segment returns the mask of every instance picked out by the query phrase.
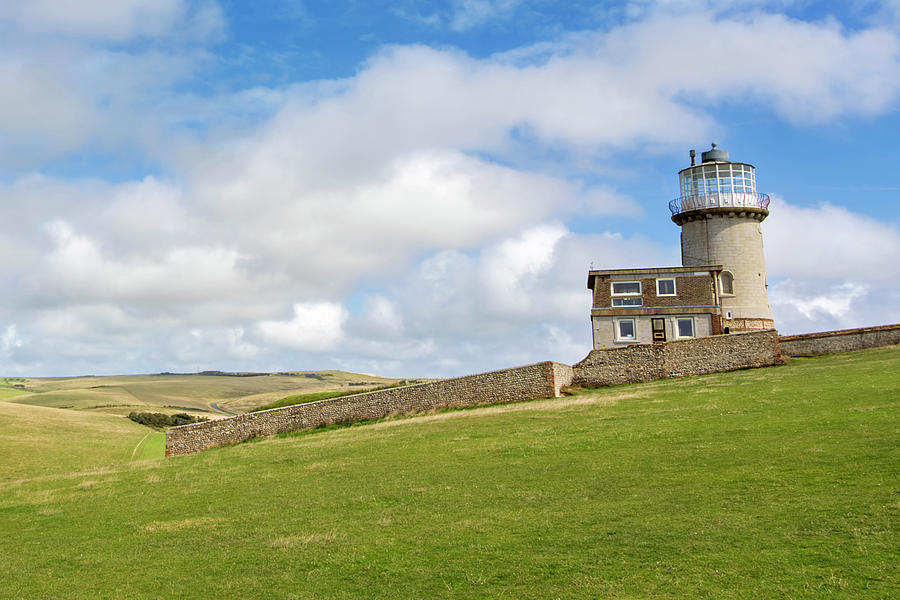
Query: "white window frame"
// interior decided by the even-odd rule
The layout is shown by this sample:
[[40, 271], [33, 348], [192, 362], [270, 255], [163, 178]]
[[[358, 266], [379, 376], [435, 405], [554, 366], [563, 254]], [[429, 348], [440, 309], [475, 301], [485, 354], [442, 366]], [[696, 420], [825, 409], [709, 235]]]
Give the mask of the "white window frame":
[[[676, 338], [681, 339], [689, 339], [697, 337], [696, 332], [696, 325], [694, 317], [683, 316], [685, 317], [675, 317], [675, 330]], [[689, 321], [691, 324], [691, 335], [687, 336], [681, 335], [680, 321]]]
[[[611, 306], [616, 308], [643, 307], [643, 299], [641, 295], [620, 295], [612, 298], [611, 302]], [[621, 303], [617, 304], [617, 300], [618, 301], [622, 302], [626, 300], [636, 299], [638, 302], [635, 304], [631, 304]]]
[[[610, 288], [611, 296], [635, 296], [642, 295], [642, 286], [641, 281], [612, 281]], [[632, 284], [636, 283], [638, 286], [638, 292], [621, 292], [617, 293], [615, 290], [615, 286], [618, 284], [622, 284], [625, 283]]]
[[[656, 292], [657, 296], [661, 296], [668, 297], [677, 296], [677, 287], [676, 278], [672, 277], [668, 277], [664, 278], [656, 278]], [[659, 285], [661, 281], [671, 281], [673, 285], [673, 293], [660, 293]]]
[[[637, 320], [633, 318], [625, 318], [621, 319], [615, 319], [614, 324], [615, 340], [619, 342], [636, 342], [638, 337], [637, 334]], [[632, 322], [633, 335], [629, 337], [624, 337], [621, 335], [620, 322]]]

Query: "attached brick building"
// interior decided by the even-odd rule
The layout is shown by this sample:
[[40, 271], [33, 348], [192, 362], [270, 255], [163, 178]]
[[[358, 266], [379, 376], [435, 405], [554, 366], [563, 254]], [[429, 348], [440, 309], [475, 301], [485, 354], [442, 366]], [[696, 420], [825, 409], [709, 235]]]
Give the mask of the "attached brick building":
[[591, 316], [594, 349], [738, 332], [773, 329], [774, 323], [768, 302], [765, 265], [760, 224], [768, 215], [769, 196], [756, 192], [755, 168], [750, 164], [730, 162], [727, 151], [717, 149], [714, 143], [713, 148], [702, 154], [702, 163], [695, 166], [693, 150], [691, 166], [679, 172], [682, 196], [669, 203], [673, 221], [681, 227], [682, 267], [598, 270], [588, 271], [588, 287], [593, 293]]

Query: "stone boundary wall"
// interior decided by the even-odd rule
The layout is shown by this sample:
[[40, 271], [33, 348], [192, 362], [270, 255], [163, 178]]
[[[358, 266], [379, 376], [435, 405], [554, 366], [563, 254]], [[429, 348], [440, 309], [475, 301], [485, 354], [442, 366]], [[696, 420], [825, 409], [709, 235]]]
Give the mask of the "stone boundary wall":
[[166, 456], [190, 454], [214, 447], [241, 442], [255, 437], [270, 436], [282, 432], [302, 430], [349, 422], [379, 419], [390, 415], [427, 411], [439, 408], [472, 406], [476, 405], [520, 401], [560, 396], [562, 387], [573, 384], [573, 370], [570, 366], [548, 361], [520, 367], [483, 373], [410, 386], [375, 391], [253, 413], [243, 414], [228, 418], [172, 428], [166, 432]]
[[588, 386], [601, 386], [648, 381], [672, 377], [734, 370], [773, 365], [781, 362], [777, 332], [773, 330], [760, 331], [712, 336], [654, 344], [638, 344], [626, 347], [592, 350], [584, 360], [575, 365], [573, 383]]
[[790, 356], [809, 356], [832, 353], [845, 352], [900, 344], [900, 323], [882, 326], [785, 336], [778, 338], [783, 354]]
[[166, 432], [166, 456], [189, 454], [258, 437], [343, 423], [378, 419], [394, 414], [416, 413], [435, 409], [521, 401], [560, 396], [563, 387], [575, 384], [601, 386], [765, 366], [781, 363], [779, 340], [775, 329], [674, 341], [660, 344], [639, 344], [627, 347], [595, 350], [574, 367], [549, 361], [530, 365], [403, 387], [362, 393], [172, 428]]

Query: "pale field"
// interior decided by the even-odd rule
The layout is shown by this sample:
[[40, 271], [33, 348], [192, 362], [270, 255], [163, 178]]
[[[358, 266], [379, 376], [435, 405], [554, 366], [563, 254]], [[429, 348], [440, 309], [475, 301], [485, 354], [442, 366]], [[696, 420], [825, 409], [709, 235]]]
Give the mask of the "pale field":
[[[133, 375], [98, 377], [0, 379], [0, 400], [22, 404], [124, 415], [134, 411], [164, 412], [168, 413], [181, 412], [210, 417], [223, 416], [230, 413], [241, 413], [288, 396], [304, 393], [337, 390], [364, 390], [368, 387], [392, 383], [397, 380], [370, 375], [333, 371], [247, 377], [192, 375]], [[17, 384], [25, 388], [13, 387]]]

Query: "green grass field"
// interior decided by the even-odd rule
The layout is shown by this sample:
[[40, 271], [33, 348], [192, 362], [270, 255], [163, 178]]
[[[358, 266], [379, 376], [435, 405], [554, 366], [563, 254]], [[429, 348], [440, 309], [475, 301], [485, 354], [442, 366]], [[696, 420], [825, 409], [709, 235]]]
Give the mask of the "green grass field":
[[[900, 596], [900, 349], [894, 348], [790, 361], [786, 366], [583, 391], [566, 398], [441, 413], [313, 433], [288, 435], [177, 458], [129, 462], [120, 458], [126, 444], [98, 453], [93, 470], [63, 461], [63, 448], [93, 447], [99, 435], [59, 436], [55, 455], [61, 462], [51, 476], [49, 464], [28, 479], [15, 473], [0, 485], [2, 598], [214, 598], [847, 598], [892, 598]], [[69, 416], [81, 413], [41, 409]]]

